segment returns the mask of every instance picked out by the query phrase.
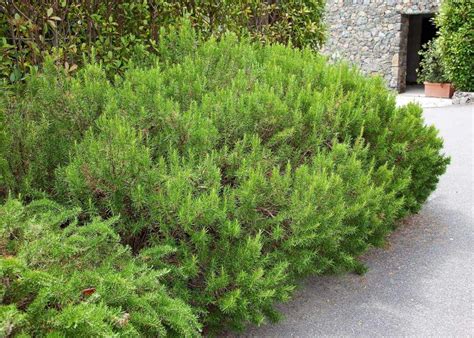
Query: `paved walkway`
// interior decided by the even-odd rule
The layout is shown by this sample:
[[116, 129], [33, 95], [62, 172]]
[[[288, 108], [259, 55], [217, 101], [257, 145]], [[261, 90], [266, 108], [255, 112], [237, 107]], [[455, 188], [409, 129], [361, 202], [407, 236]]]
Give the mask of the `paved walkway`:
[[408, 86], [403, 94], [397, 94], [396, 101], [398, 106], [405, 105], [410, 102], [418, 103], [425, 108], [432, 108], [449, 106], [453, 105], [451, 99], [440, 98], [430, 97], [425, 97], [424, 93], [424, 89], [422, 85], [417, 85], [413, 86]]
[[388, 248], [371, 250], [362, 258], [370, 270], [363, 276], [349, 274], [338, 276], [322, 276], [306, 279], [292, 301], [279, 307], [286, 317], [278, 324], [270, 324], [257, 328], [251, 328], [245, 332], [244, 336], [300, 337], [333, 336], [474, 336], [474, 268], [473, 167], [473, 131], [474, 105], [424, 109], [427, 123], [436, 125], [445, 141], [445, 150], [452, 158], [452, 162], [435, 191], [419, 213], [404, 221], [391, 236]]

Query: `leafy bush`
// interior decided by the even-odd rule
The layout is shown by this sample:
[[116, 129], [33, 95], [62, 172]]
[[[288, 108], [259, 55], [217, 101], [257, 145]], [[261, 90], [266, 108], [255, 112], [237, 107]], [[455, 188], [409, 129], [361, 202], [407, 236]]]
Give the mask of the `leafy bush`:
[[439, 39], [434, 39], [423, 45], [423, 49], [418, 52], [421, 57], [420, 66], [417, 70], [418, 80], [419, 83], [429, 82], [434, 83], [445, 83], [449, 82], [442, 60], [441, 50], [439, 44]]
[[443, 61], [448, 76], [458, 90], [467, 91], [474, 91], [474, 2], [471, 0], [444, 0], [441, 5], [439, 14], [436, 19], [436, 22], [440, 32], [440, 42]]
[[109, 336], [116, 335], [133, 336], [177, 334], [183, 336], [198, 335], [199, 326], [191, 308], [180, 300], [170, 297], [160, 281], [168, 271], [150, 268], [139, 259], [131, 256], [129, 248], [120, 244], [120, 239], [113, 229], [114, 218], [104, 221], [96, 219], [87, 224], [78, 225], [79, 209], [65, 209], [48, 200], [38, 200], [25, 207], [15, 200], [8, 200], [0, 209], [0, 249], [3, 255], [0, 259], [0, 268], [2, 305], [0, 305], [0, 332], [2, 336], [13, 336], [19, 334], [37, 335], [52, 334], [82, 336]]
[[7, 185], [9, 190], [35, 196], [41, 195], [41, 191], [51, 192], [54, 178], [54, 171], [57, 166], [67, 162], [69, 152], [75, 141], [79, 139], [94, 122], [103, 109], [105, 97], [102, 89], [108, 87], [104, 71], [96, 67], [87, 67], [75, 77], [68, 77], [63, 71], [56, 69], [52, 63], [48, 62], [44, 74], [31, 77], [19, 94], [3, 96], [0, 108], [0, 136], [2, 153], [0, 157], [0, 194]]
[[[30, 90], [21, 98], [6, 98], [2, 112], [4, 120], [19, 120], [4, 124], [3, 133], [10, 140], [0, 156], [3, 166], [1, 185], [5, 199], [10, 191], [28, 200], [42, 193], [71, 208], [80, 207], [81, 221], [96, 224], [98, 216], [120, 236], [121, 243], [130, 248], [135, 260], [159, 272], [168, 271], [161, 280], [172, 296], [190, 305], [207, 332], [228, 327], [241, 330], [248, 321], [259, 324], [266, 319], [278, 319], [272, 304], [290, 297], [297, 278], [302, 275], [363, 268], [356, 258], [371, 245], [380, 245], [397, 220], [408, 213], [417, 211], [435, 186], [448, 161], [440, 152], [442, 145], [435, 129], [424, 125], [420, 107], [414, 105], [398, 108], [381, 79], [364, 77], [345, 65], [331, 65], [310, 50], [296, 50], [280, 45], [262, 46], [239, 40], [233, 35], [196, 44], [192, 31], [174, 31], [161, 41], [161, 61], [152, 67], [132, 67], [112, 83], [91, 74], [104, 74], [99, 65], [93, 65], [78, 71], [78, 78], [71, 79], [63, 71], [36, 75], [27, 80]], [[42, 106], [40, 96], [33, 114], [23, 114], [16, 101], [33, 101], [49, 87], [51, 106]], [[41, 146], [50, 144], [46, 135], [57, 141], [67, 134], [65, 144], [49, 155]], [[29, 127], [39, 116], [50, 126], [46, 134]], [[18, 151], [36, 148], [28, 161], [11, 161]], [[30, 322], [19, 309], [15, 320]], [[84, 95], [88, 88], [100, 88], [99, 93]], [[52, 123], [62, 111], [64, 118], [60, 124]], [[10, 137], [17, 133], [26, 135], [20, 139]], [[52, 180], [40, 179], [49, 174]], [[77, 129], [76, 119], [83, 121]]]
[[219, 35], [226, 31], [231, 31], [239, 35], [250, 35], [254, 40], [285, 43], [291, 42], [294, 46], [301, 47], [308, 45], [316, 49], [320, 47], [324, 39], [324, 29], [322, 20], [325, 4], [323, 0], [290, 0], [282, 1], [250, 0], [240, 1], [228, 0], [212, 1], [208, 0], [188, 1], [152, 1], [104, 0], [91, 2], [87, 0], [36, 1], [22, 0], [3, 2], [0, 7], [0, 79], [5, 78], [12, 82], [23, 79], [25, 74], [32, 70], [37, 69], [46, 55], [55, 55], [56, 61], [71, 73], [81, 65], [84, 57], [102, 61], [107, 74], [113, 74], [127, 67], [130, 60], [139, 58], [146, 59], [156, 51], [161, 28], [170, 26], [177, 27], [181, 26], [183, 14], [190, 18], [195, 28], [204, 36]]

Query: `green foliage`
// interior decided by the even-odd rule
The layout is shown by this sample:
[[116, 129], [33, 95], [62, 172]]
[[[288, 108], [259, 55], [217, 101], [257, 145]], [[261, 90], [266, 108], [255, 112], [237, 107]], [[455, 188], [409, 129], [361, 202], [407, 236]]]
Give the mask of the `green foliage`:
[[[5, 96], [1, 118], [19, 122], [5, 124], [2, 131], [8, 141], [0, 154], [3, 165], [1, 186], [5, 200], [9, 192], [28, 200], [42, 193], [77, 212], [69, 225], [50, 236], [35, 236], [28, 248], [15, 242], [7, 245], [24, 264], [42, 260], [41, 248], [48, 241], [57, 240], [59, 249], [68, 244], [70, 228], [91, 240], [90, 244], [75, 240], [78, 246], [105, 252], [103, 258], [133, 264], [133, 269], [146, 268], [149, 274], [164, 274], [161, 280], [173, 298], [168, 301], [188, 303], [208, 333], [224, 328], [241, 329], [249, 322], [259, 323], [279, 318], [272, 305], [289, 298], [297, 280], [302, 275], [363, 269], [356, 258], [371, 246], [381, 245], [397, 219], [420, 208], [444, 171], [448, 161], [440, 152], [443, 147], [435, 129], [424, 125], [419, 107], [414, 105], [398, 108], [380, 78], [366, 78], [345, 65], [328, 65], [325, 60], [308, 49], [296, 50], [280, 45], [265, 46], [253, 44], [232, 34], [197, 44], [190, 28], [183, 30], [173, 30], [163, 38], [157, 48], [167, 52], [151, 67], [131, 67], [112, 83], [106, 81], [99, 64], [80, 69], [74, 78], [51, 67], [46, 74], [37, 74], [27, 79], [28, 91], [21, 97]], [[73, 323], [93, 315], [97, 332], [119, 332], [116, 327], [102, 324], [119, 315], [110, 302], [105, 300], [92, 309], [79, 302], [77, 308], [53, 314], [49, 323]], [[50, 249], [59, 262], [54, 266], [64, 285], [75, 285], [75, 267], [57, 251]], [[34, 320], [7, 302], [4, 311], [12, 323], [41, 328], [32, 324]], [[139, 332], [150, 332], [149, 311], [159, 311], [157, 299], [137, 315], [143, 326], [131, 324]], [[105, 246], [100, 243], [105, 234], [91, 235], [74, 223], [77, 217], [89, 227], [105, 227], [112, 232]], [[4, 227], [7, 238], [22, 238], [23, 232], [34, 230], [30, 222], [17, 231], [14, 222]], [[58, 149], [42, 150], [52, 142], [37, 130], [39, 115], [51, 140], [65, 140]], [[162, 326], [184, 332], [184, 324], [176, 328], [172, 318], [161, 312]], [[16, 106], [37, 104], [33, 114], [23, 114]], [[48, 110], [38, 93], [50, 92]], [[189, 316], [184, 316], [191, 335], [196, 326]], [[29, 161], [22, 161], [21, 149], [31, 149]], [[82, 288], [108, 282], [102, 272], [103, 280], [82, 284]], [[88, 88], [97, 88], [93, 95], [86, 95]], [[12, 136], [20, 132], [26, 135], [19, 140]], [[116, 258], [125, 249], [127, 259]], [[126, 273], [115, 266], [114, 273]]]
[[418, 52], [421, 57], [420, 65], [417, 71], [417, 81], [421, 84], [425, 82], [436, 83], [445, 83], [449, 82], [442, 60], [442, 55], [439, 42], [439, 39], [434, 39], [423, 45], [423, 49]]
[[104, 89], [108, 86], [104, 71], [95, 66], [88, 66], [75, 77], [69, 77], [63, 71], [56, 68], [52, 62], [48, 61], [45, 65], [45, 72], [31, 77], [24, 88], [15, 95], [4, 94], [0, 101], [0, 150], [0, 193], [6, 194], [5, 186], [14, 193], [20, 192], [33, 196], [40, 196], [43, 191], [50, 192], [53, 184], [54, 171], [57, 166], [66, 162], [71, 148], [76, 140], [80, 139], [95, 120], [103, 109], [105, 97]]
[[325, 2], [321, 0], [290, 0], [282, 1], [252, 0], [239, 1], [231, 0], [164, 1], [152, 0], [148, 1], [112, 0], [90, 1], [80, 0], [41, 1], [20, 0], [3, 2], [0, 7], [0, 78], [12, 82], [22, 80], [26, 74], [40, 66], [45, 56], [50, 55], [69, 72], [74, 72], [83, 62], [83, 57], [102, 61], [104, 70], [112, 75], [127, 68], [130, 60], [139, 58], [145, 60], [155, 53], [159, 39], [161, 28], [181, 27], [183, 15], [188, 17], [197, 31], [204, 37], [214, 35], [219, 36], [226, 31], [231, 31], [239, 35], [250, 35], [254, 40], [272, 43], [289, 43], [297, 47], [310, 46], [318, 50], [324, 40], [323, 14]]
[[114, 218], [104, 221], [97, 219], [85, 224], [79, 224], [77, 218], [81, 209], [65, 209], [48, 200], [39, 200], [24, 207], [17, 200], [8, 200], [0, 209], [1, 238], [0, 249], [3, 255], [0, 259], [0, 293], [2, 301], [0, 308], [0, 335], [13, 336], [17, 334], [71, 336], [153, 336], [171, 334], [186, 336], [198, 335], [199, 326], [191, 308], [178, 299], [170, 297], [162, 283], [166, 270], [152, 269], [138, 259], [132, 257], [128, 248], [119, 243], [120, 239], [113, 228]]
[[440, 11], [436, 19], [437, 26], [439, 27], [441, 52], [446, 71], [449, 78], [458, 90], [467, 91], [474, 91], [474, 2], [471, 0], [444, 0], [441, 5]]

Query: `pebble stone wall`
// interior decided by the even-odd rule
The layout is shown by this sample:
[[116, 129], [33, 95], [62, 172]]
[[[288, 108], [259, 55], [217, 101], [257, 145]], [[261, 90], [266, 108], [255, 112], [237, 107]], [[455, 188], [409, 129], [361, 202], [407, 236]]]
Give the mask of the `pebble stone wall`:
[[406, 68], [406, 58], [409, 15], [436, 13], [439, 7], [440, 0], [327, 0], [326, 9], [326, 22], [328, 26], [328, 39], [322, 52], [334, 60], [344, 59], [355, 65], [359, 66], [365, 74], [380, 74], [386, 81], [388, 86], [402, 92], [405, 88]]

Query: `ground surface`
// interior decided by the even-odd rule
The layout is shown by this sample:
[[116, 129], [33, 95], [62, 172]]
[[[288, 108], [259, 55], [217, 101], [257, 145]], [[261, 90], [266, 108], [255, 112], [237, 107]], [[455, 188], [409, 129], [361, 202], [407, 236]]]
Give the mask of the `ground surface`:
[[417, 103], [421, 105], [425, 108], [431, 108], [449, 106], [453, 105], [451, 99], [430, 97], [425, 97], [424, 93], [424, 89], [423, 85], [411, 85], [406, 88], [404, 93], [397, 95], [396, 99], [397, 101], [397, 105], [404, 105], [409, 102], [413, 102]]
[[473, 174], [473, 131], [474, 105], [468, 106], [452, 106], [424, 109], [427, 123], [436, 125], [445, 141], [445, 152], [452, 157], [451, 164], [434, 192], [420, 213], [404, 221], [389, 239], [389, 246], [384, 249], [373, 249], [362, 258], [370, 270], [363, 276], [353, 275], [315, 277], [305, 280], [292, 301], [279, 307], [285, 317], [279, 324], [271, 324], [247, 330], [243, 336], [302, 337], [331, 336], [474, 336], [474, 264]]

